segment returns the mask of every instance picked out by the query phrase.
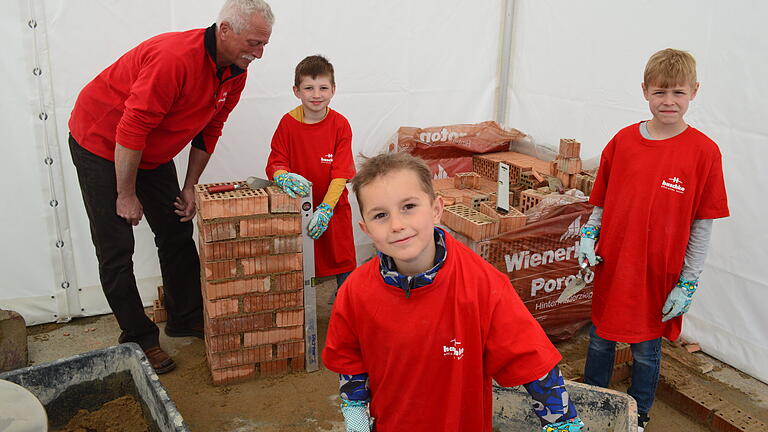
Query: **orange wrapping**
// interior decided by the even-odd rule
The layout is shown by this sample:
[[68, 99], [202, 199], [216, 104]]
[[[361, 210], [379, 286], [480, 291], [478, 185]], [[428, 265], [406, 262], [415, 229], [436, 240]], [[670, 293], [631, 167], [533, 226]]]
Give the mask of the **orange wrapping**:
[[506, 129], [502, 127], [495, 121], [486, 121], [478, 124], [463, 124], [425, 128], [407, 127], [402, 127], [398, 129], [396, 136], [388, 146], [388, 152], [405, 151], [425, 159], [435, 175], [442, 177], [472, 170], [472, 154], [507, 151], [511, 141], [525, 137], [525, 134], [515, 129]]

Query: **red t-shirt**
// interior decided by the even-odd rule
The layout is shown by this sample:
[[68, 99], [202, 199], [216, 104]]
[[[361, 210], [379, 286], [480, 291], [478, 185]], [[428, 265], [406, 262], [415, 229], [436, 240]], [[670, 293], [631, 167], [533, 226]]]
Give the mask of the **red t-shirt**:
[[[276, 170], [284, 170], [302, 175], [313, 183], [313, 207], [318, 206], [322, 201], [333, 178], [351, 179], [356, 173], [351, 149], [352, 131], [346, 117], [331, 109], [322, 121], [312, 124], [301, 123], [289, 114], [283, 116], [272, 138], [271, 149], [266, 168], [267, 177], [272, 179]], [[328, 276], [350, 271], [357, 267], [352, 228], [351, 208], [348, 199], [348, 193], [345, 189], [337, 203], [327, 229], [323, 235], [314, 242], [315, 257], [315, 277]]]
[[341, 374], [368, 373], [372, 400], [370, 407], [378, 432], [426, 431], [459, 432], [492, 430], [492, 377], [502, 386], [515, 386], [539, 379], [556, 365], [561, 357], [517, 295], [508, 278], [451, 236], [446, 234], [447, 258], [432, 284], [412, 290], [410, 298], [406, 298], [404, 290], [385, 284], [379, 270], [379, 259], [375, 258], [355, 270], [339, 292], [334, 304], [322, 359], [328, 369]]
[[205, 45], [206, 30], [214, 44], [213, 28], [161, 34], [143, 42], [125, 54], [86, 85], [78, 96], [69, 121], [70, 132], [78, 144], [92, 153], [109, 160], [114, 160], [115, 143], [134, 150], [143, 150], [139, 169], [152, 169], [171, 160], [199, 134], [207, 152], [212, 153], [219, 138], [225, 121], [238, 102], [246, 81], [246, 72], [231, 67], [223, 68], [221, 80], [217, 75], [217, 68]]
[[592, 319], [598, 330], [598, 335], [609, 340], [634, 343], [664, 336], [672, 341], [679, 337], [682, 323], [682, 316], [662, 324], [662, 309], [668, 295], [679, 279], [693, 220], [727, 217], [729, 213], [723, 176], [720, 152], [716, 144], [701, 132], [690, 126], [677, 136], [664, 140], [647, 140], [641, 136], [638, 123], [620, 130], [603, 151], [590, 203], [604, 208], [601, 231], [596, 253], [604, 258], [604, 262], [596, 267], [592, 303]]

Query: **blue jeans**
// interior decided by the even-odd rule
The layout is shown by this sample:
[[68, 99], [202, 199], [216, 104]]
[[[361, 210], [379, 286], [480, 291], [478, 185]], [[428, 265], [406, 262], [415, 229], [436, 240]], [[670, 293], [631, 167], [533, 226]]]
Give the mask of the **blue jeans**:
[[[627, 392], [631, 396], [637, 401], [639, 414], [647, 414], [651, 409], [660, 375], [661, 353], [661, 337], [653, 340], [630, 344], [633, 357], [632, 376], [631, 385]], [[590, 338], [584, 374], [584, 383], [605, 388], [609, 387], [614, 364], [616, 342], [604, 339], [596, 334], [596, 328], [593, 324], [590, 330]]]
[[345, 281], [350, 274], [352, 273], [350, 272], [344, 272], [346, 273], [341, 273], [336, 275], [337, 287], [337, 291]]

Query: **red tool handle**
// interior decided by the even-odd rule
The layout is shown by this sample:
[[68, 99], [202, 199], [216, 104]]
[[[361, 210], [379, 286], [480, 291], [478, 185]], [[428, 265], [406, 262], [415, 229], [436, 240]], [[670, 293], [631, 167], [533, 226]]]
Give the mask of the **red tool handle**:
[[235, 185], [226, 185], [210, 186], [207, 188], [207, 192], [210, 193], [217, 193], [235, 190]]

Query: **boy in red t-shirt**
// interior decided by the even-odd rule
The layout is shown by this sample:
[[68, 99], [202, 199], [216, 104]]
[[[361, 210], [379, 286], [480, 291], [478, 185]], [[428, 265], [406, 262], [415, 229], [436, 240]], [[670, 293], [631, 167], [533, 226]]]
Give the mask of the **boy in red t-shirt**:
[[637, 400], [640, 431], [645, 427], [654, 398], [660, 370], [662, 336], [674, 341], [679, 337], [684, 313], [688, 310], [702, 270], [711, 233], [712, 219], [729, 216], [720, 152], [714, 141], [684, 122], [684, 116], [699, 87], [694, 58], [687, 52], [667, 48], [654, 54], [647, 63], [642, 88], [653, 118], [620, 130], [604, 149], [590, 202], [596, 206], [581, 235], [579, 261], [595, 265], [595, 244], [599, 237], [598, 252], [605, 261], [596, 267], [595, 273], [590, 341], [585, 370], [585, 383], [606, 387], [610, 384], [616, 341], [630, 343], [634, 358], [631, 385], [627, 392]]
[[376, 432], [427, 431], [455, 432], [492, 431], [492, 379], [502, 386], [524, 385], [534, 400], [533, 405], [545, 431], [576, 432], [582, 430], [583, 424], [570, 400], [557, 364], [561, 357], [519, 298], [507, 277], [437, 226], [443, 210], [443, 198], [435, 196], [431, 181], [431, 173], [424, 161], [406, 153], [380, 155], [367, 160], [352, 181], [362, 216], [360, 227], [372, 240], [379, 252], [378, 256], [355, 270], [339, 292], [333, 308], [322, 358], [325, 367], [340, 374], [341, 408], [348, 432], [371, 431], [374, 423]]
[[271, 150], [265, 172], [291, 197], [307, 195], [311, 183], [315, 210], [308, 227], [308, 233], [315, 241], [315, 277], [335, 276], [339, 287], [356, 265], [356, 258], [352, 231], [351, 212], [346, 184], [356, 173], [352, 156], [352, 130], [346, 118], [328, 106], [336, 90], [333, 65], [321, 55], [305, 57], [296, 67], [293, 91], [302, 104], [283, 116], [272, 138]]

